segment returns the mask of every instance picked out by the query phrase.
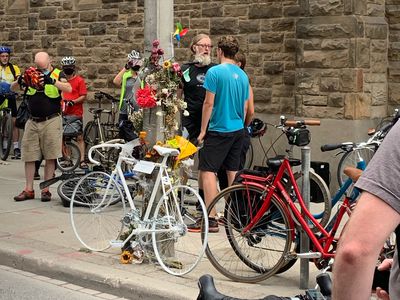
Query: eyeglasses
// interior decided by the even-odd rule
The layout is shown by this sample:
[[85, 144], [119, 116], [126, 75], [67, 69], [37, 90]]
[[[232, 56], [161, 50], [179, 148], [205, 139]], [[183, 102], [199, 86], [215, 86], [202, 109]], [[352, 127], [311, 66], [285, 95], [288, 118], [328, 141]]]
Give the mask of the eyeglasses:
[[203, 48], [207, 48], [211, 49], [214, 47], [212, 45], [204, 44], [197, 44], [195, 45], [199, 46]]

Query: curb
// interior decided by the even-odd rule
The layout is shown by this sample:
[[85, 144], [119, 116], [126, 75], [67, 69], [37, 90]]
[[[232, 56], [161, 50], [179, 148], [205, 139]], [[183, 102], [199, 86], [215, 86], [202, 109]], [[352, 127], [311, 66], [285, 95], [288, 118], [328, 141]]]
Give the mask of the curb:
[[[0, 241], [0, 264], [29, 272], [79, 285], [84, 287], [98, 290], [105, 293], [111, 293], [117, 296], [129, 299], [194, 299], [198, 292], [191, 288], [180, 284], [168, 283], [168, 288], [165, 287], [165, 282], [152, 277], [145, 276], [142, 274], [129, 272], [115, 268], [105, 267], [89, 262], [75, 260], [71, 258], [61, 260], [56, 255], [38, 250], [33, 250], [32, 253], [21, 254], [22, 250], [16, 250], [20, 246], [3, 241]], [[186, 295], [194, 295], [190, 298]]]

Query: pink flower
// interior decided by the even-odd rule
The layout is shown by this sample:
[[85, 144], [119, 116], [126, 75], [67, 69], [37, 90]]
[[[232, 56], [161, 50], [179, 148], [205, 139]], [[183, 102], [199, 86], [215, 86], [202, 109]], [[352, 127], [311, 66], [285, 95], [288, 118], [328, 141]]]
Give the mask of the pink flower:
[[160, 44], [159, 40], [154, 40], [152, 44], [153, 46], [154, 47], [158, 47]]
[[172, 64], [172, 68], [175, 73], [179, 73], [177, 72], [181, 71], [181, 67], [180, 67], [179, 63], [175, 62], [173, 63]]
[[163, 55], [164, 54], [164, 50], [160, 48], [159, 50], [158, 48], [158, 53], [159, 55]]

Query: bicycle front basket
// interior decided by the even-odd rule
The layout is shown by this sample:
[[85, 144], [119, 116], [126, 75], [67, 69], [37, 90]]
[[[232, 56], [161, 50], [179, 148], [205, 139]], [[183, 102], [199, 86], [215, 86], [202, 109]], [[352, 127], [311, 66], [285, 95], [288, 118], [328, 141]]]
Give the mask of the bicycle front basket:
[[292, 145], [301, 146], [299, 147], [305, 146], [309, 144], [311, 140], [311, 136], [309, 130], [306, 128], [290, 128], [286, 133], [289, 144]]

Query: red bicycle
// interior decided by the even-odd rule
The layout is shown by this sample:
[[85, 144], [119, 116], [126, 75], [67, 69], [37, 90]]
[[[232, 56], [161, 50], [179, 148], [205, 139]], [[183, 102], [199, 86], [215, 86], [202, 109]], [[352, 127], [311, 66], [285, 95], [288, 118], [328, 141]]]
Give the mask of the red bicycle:
[[[241, 183], [230, 187], [220, 192], [208, 209], [210, 217], [215, 217], [222, 228], [219, 232], [208, 236], [207, 256], [216, 269], [227, 277], [236, 281], [252, 283], [262, 281], [274, 275], [285, 271], [293, 265], [297, 258], [305, 258], [312, 259], [319, 268], [326, 267], [329, 261], [334, 255], [337, 239], [336, 235], [346, 212], [350, 213], [351, 198], [346, 196], [340, 206], [333, 225], [328, 229], [324, 228], [306, 207], [291, 167], [301, 164], [300, 160], [279, 156], [267, 160], [268, 174], [254, 173], [241, 175]], [[288, 140], [296, 141], [303, 146], [310, 141], [309, 132], [306, 125], [317, 125], [315, 120], [308, 121], [285, 121], [285, 126], [289, 126], [288, 131]], [[310, 239], [311, 252], [299, 253], [298, 238], [300, 230], [304, 230]], [[354, 168], [355, 172], [349, 175], [354, 178], [360, 175], [361, 171]]]

